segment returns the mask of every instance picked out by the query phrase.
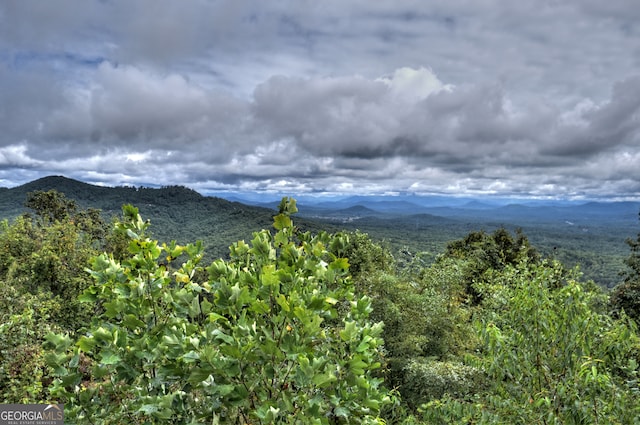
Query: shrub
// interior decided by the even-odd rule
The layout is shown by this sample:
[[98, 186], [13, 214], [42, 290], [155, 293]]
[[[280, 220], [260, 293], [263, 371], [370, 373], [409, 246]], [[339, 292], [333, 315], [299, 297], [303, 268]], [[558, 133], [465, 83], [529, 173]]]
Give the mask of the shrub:
[[[129, 257], [120, 262], [105, 254], [94, 259], [91, 272], [97, 283], [84, 294], [83, 300], [101, 304], [104, 313], [93, 321], [86, 334], [75, 341], [62, 333], [48, 336], [48, 361], [57, 377], [51, 392], [66, 404], [65, 416], [74, 421], [88, 418], [103, 423], [192, 423], [202, 421], [233, 424], [301, 423], [308, 424], [379, 423], [379, 411], [389, 399], [380, 379], [373, 375], [381, 366], [382, 325], [369, 322], [370, 299], [355, 296], [348, 275], [348, 259], [336, 255], [347, 243], [343, 235], [297, 233], [289, 215], [296, 211], [294, 200], [283, 199], [279, 213], [274, 219], [275, 234], [265, 230], [255, 233], [249, 245], [241, 240], [230, 247], [231, 261], [216, 260], [207, 268], [209, 279], [200, 282], [202, 245], [161, 245], [145, 236], [146, 226], [134, 207], [125, 207], [126, 221], [119, 227], [130, 237]], [[183, 262], [176, 270], [171, 266]]]

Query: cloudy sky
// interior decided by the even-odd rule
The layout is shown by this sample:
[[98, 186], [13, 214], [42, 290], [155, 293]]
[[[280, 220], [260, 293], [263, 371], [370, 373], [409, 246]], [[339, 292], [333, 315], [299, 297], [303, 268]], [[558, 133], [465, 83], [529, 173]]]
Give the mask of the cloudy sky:
[[485, 195], [579, 198], [640, 198], [640, 8], [636, 0], [282, 0], [267, 1], [221, 0], [3, 0], [0, 4], [0, 186], [12, 187], [52, 173], [102, 185], [186, 185], [202, 192], [235, 191], [354, 194], [411, 192], [420, 194]]

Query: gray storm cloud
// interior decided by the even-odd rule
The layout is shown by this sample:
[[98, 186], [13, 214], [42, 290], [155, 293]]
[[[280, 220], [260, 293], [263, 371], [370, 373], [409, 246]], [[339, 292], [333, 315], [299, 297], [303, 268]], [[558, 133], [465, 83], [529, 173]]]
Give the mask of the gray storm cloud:
[[[164, 164], [170, 152], [178, 152], [187, 171], [194, 163], [227, 164], [222, 169], [211, 173], [219, 181], [239, 182], [243, 180], [272, 179], [285, 175], [290, 178], [307, 180], [330, 176], [379, 180], [411, 174], [420, 181], [420, 170], [441, 167], [448, 169], [447, 178], [469, 172], [481, 173], [489, 167], [573, 167], [577, 157], [597, 161], [604, 153], [637, 146], [640, 79], [632, 78], [615, 85], [610, 99], [599, 105], [577, 106], [572, 120], [563, 119], [561, 111], [546, 107], [514, 104], [499, 85], [456, 87], [442, 83], [431, 70], [402, 68], [385, 77], [370, 79], [359, 76], [305, 78], [273, 77], [257, 87], [251, 99], [242, 99], [221, 91], [209, 90], [178, 74], [156, 75], [135, 67], [113, 65], [106, 62], [100, 65], [90, 87], [51, 93], [51, 99], [63, 100], [49, 111], [41, 110], [29, 131], [23, 129], [24, 122], [6, 123], [10, 134], [22, 133], [25, 139], [5, 139], [4, 163], [17, 165], [44, 161], [52, 152], [61, 159], [76, 155], [120, 155], [139, 167]], [[380, 161], [390, 161], [398, 158], [394, 167], [381, 167]]]
[[634, 165], [640, 156], [640, 55], [638, 9], [633, 1], [608, 2], [570, 0], [565, 2], [456, 0], [425, 2], [410, 0], [388, 1], [267, 2], [235, 1], [96, 1], [62, 0], [58, 3], [6, 1], [0, 7], [0, 183], [11, 184], [52, 172], [112, 184], [156, 181], [161, 184], [185, 184], [202, 188], [373, 191], [400, 190], [491, 193], [580, 194], [587, 196], [609, 196], [605, 191], [635, 196], [640, 178]]

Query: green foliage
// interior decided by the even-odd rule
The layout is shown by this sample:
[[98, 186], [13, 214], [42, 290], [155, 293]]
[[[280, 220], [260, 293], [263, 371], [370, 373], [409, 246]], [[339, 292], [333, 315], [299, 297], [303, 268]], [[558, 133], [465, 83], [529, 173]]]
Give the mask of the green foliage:
[[625, 262], [629, 270], [625, 274], [625, 281], [629, 281], [638, 280], [640, 277], [640, 232], [635, 240], [631, 239], [630, 238], [626, 240], [631, 252], [629, 256]]
[[625, 262], [627, 269], [623, 275], [625, 280], [615, 287], [611, 295], [610, 304], [616, 316], [623, 312], [634, 320], [636, 324], [640, 324], [640, 232], [635, 240], [631, 239], [626, 240], [631, 252]]
[[47, 400], [47, 388], [52, 379], [46, 366], [43, 355], [42, 343], [49, 332], [61, 330], [50, 319], [62, 308], [58, 299], [48, 299], [42, 296], [19, 293], [14, 286], [2, 285], [0, 291], [0, 403], [37, 403]]
[[[310, 222], [290, 218], [298, 210], [294, 199], [283, 198], [271, 231], [248, 232], [272, 213], [202, 196], [185, 188], [117, 188], [118, 196], [100, 195], [87, 185], [85, 198], [94, 196], [103, 206], [127, 196], [141, 197], [143, 208], [154, 221], [154, 234], [136, 207], [126, 206], [114, 232], [108, 232], [99, 210], [83, 210], [59, 193], [33, 191], [26, 203], [34, 212], [0, 224], [0, 401], [7, 403], [65, 402], [67, 419], [80, 423], [383, 423], [455, 423], [635, 423], [640, 416], [639, 383], [640, 344], [635, 325], [627, 318], [637, 312], [640, 241], [627, 241], [631, 250], [625, 282], [608, 297], [592, 282], [580, 282], [578, 274], [553, 261], [542, 261], [522, 232], [473, 232], [448, 244], [443, 255], [434, 255], [452, 229], [420, 229], [417, 219], [394, 221], [348, 233], [309, 232]], [[178, 235], [182, 240], [214, 233], [216, 238], [191, 244], [157, 242], [158, 235]], [[209, 247], [238, 236], [246, 238], [215, 254], [225, 258], [211, 262]], [[573, 249], [548, 252], [554, 258], [580, 262]], [[405, 246], [396, 261], [389, 250]], [[387, 234], [384, 245], [373, 241]], [[565, 242], [580, 245], [584, 238]]]
[[612, 291], [610, 299], [610, 303], [615, 317], [625, 314], [635, 321], [640, 326], [640, 277], [636, 280], [629, 280], [619, 284]]
[[532, 259], [537, 259], [537, 252], [530, 245], [525, 235], [519, 229], [516, 233], [516, 238], [514, 239], [505, 228], [500, 228], [491, 234], [481, 231], [470, 233], [462, 239], [449, 243], [445, 255], [461, 258], [466, 258], [473, 257], [482, 262], [487, 268], [500, 269], [506, 265], [515, 263], [523, 254]]
[[90, 271], [96, 282], [81, 298], [99, 304], [103, 312], [77, 341], [59, 333], [48, 336], [48, 361], [57, 377], [50, 392], [66, 404], [66, 417], [76, 421], [90, 420], [102, 423], [228, 423], [232, 424], [279, 423], [379, 423], [378, 414], [388, 399], [380, 378], [373, 375], [381, 366], [382, 325], [369, 323], [370, 299], [354, 295], [346, 258], [333, 254], [348, 243], [345, 235], [298, 233], [289, 216], [296, 211], [294, 199], [283, 199], [279, 213], [274, 219], [275, 234], [265, 230], [255, 233], [249, 244], [241, 240], [230, 247], [230, 261], [216, 260], [207, 269], [208, 279], [202, 279], [202, 244], [161, 244], [147, 237], [147, 227], [133, 207], [125, 207], [125, 220], [119, 228], [130, 237], [129, 256], [121, 262], [106, 254], [96, 257]]
[[[360, 277], [364, 278], [369, 275], [380, 273], [391, 273], [395, 272], [395, 261], [389, 249], [373, 241], [368, 234], [358, 231], [349, 233], [348, 241], [346, 246], [341, 247], [343, 255], [349, 259], [349, 270], [357, 286], [360, 281]], [[368, 292], [367, 288], [357, 288], [364, 293]]]
[[72, 214], [76, 212], [77, 208], [75, 201], [69, 200], [61, 193], [55, 190], [51, 190], [46, 192], [42, 191], [30, 192], [27, 196], [25, 203], [25, 207], [32, 209], [43, 225], [48, 225], [58, 221], [62, 221], [69, 218]]
[[87, 321], [91, 314], [77, 302], [77, 296], [92, 282], [84, 270], [92, 256], [96, 255], [106, 239], [107, 230], [97, 210], [78, 210], [73, 201], [68, 201], [63, 195], [53, 191], [32, 193], [26, 204], [35, 209], [36, 219], [27, 214], [18, 218], [0, 234], [0, 249], [3, 254], [0, 260], [0, 278], [5, 284], [15, 286], [20, 293], [40, 294], [45, 298], [59, 298], [61, 307], [50, 320], [70, 330], [74, 330]]
[[478, 368], [455, 361], [440, 361], [424, 358], [412, 358], [405, 363], [403, 369], [404, 384], [403, 389], [405, 403], [414, 408], [427, 401], [440, 399], [446, 395], [454, 397], [462, 397], [480, 390], [484, 384], [484, 376]]
[[51, 380], [44, 362], [42, 344], [47, 333], [64, 330], [74, 332], [89, 321], [92, 312], [78, 302], [77, 297], [92, 281], [84, 270], [92, 256], [96, 255], [106, 232], [98, 212], [91, 210], [78, 210], [73, 201], [67, 201], [59, 192], [33, 192], [26, 203], [36, 211], [36, 218], [26, 215], [19, 217], [11, 223], [4, 221], [0, 229], [0, 400], [9, 403], [37, 402], [47, 400], [47, 387]]
[[466, 270], [462, 265], [462, 260], [441, 258], [437, 266], [426, 268], [421, 256], [416, 256], [411, 264], [405, 265], [400, 273], [395, 270], [395, 262], [388, 250], [373, 242], [366, 233], [355, 232], [351, 237], [345, 252], [350, 264], [355, 263], [353, 279], [357, 292], [371, 297], [373, 309], [371, 318], [385, 323], [384, 332], [385, 350], [389, 368], [385, 377], [389, 385], [397, 389], [404, 407], [414, 408], [434, 398], [440, 397], [442, 388], [461, 385], [458, 374], [454, 373], [436, 378], [434, 372], [445, 364], [458, 372], [466, 366], [457, 367], [451, 360], [473, 346], [475, 339], [473, 329], [469, 321], [470, 312], [465, 303], [464, 286], [461, 282]]
[[[467, 304], [461, 279], [465, 270], [461, 265], [459, 260], [449, 260], [441, 259], [438, 264], [424, 269], [418, 274], [408, 274], [397, 277], [387, 276], [385, 285], [386, 292], [374, 300], [374, 317], [385, 322], [385, 347], [388, 352], [390, 368], [388, 375], [388, 384], [399, 389], [403, 401], [409, 408], [414, 409], [420, 405], [440, 396], [443, 388], [458, 388], [461, 384], [457, 358], [467, 351], [476, 347], [477, 339], [470, 321], [471, 311]], [[434, 372], [444, 367], [450, 367], [458, 372], [435, 377]], [[462, 379], [471, 385], [470, 380]]]
[[482, 300], [482, 296], [475, 290], [475, 282], [482, 280], [484, 273], [488, 271], [502, 270], [505, 266], [516, 264], [522, 257], [534, 262], [539, 261], [539, 255], [522, 232], [517, 230], [515, 240], [506, 229], [500, 228], [490, 235], [482, 231], [469, 233], [465, 238], [449, 243], [443, 257], [466, 260], [467, 273], [465, 277], [465, 290], [472, 304], [479, 304]]
[[424, 409], [425, 419], [432, 423], [538, 423], [551, 424], [632, 423], [640, 416], [637, 360], [639, 341], [634, 325], [623, 321], [614, 321], [607, 315], [594, 309], [600, 302], [601, 292], [587, 289], [575, 279], [566, 279], [564, 269], [557, 263], [534, 264], [523, 261], [494, 274], [479, 290], [485, 297], [485, 311], [477, 329], [484, 345], [480, 355], [467, 361], [486, 372], [488, 391], [456, 398], [451, 396], [427, 404]]

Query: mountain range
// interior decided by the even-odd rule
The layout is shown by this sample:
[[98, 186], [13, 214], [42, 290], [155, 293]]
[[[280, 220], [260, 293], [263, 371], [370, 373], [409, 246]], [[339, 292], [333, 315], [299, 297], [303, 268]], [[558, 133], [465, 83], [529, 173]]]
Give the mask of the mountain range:
[[[580, 225], [588, 225], [595, 220], [629, 224], [633, 226], [637, 222], [640, 202], [622, 201], [603, 202], [589, 201], [543, 200], [500, 198], [483, 199], [463, 197], [398, 195], [394, 196], [353, 196], [340, 199], [327, 200], [317, 197], [306, 197], [298, 202], [301, 216], [321, 217], [386, 216], [410, 216], [420, 214], [429, 214], [435, 216], [468, 220], [526, 223], [538, 223], [569, 222]], [[228, 198], [242, 203], [274, 209], [278, 202], [274, 201], [265, 203], [254, 197], [243, 198], [240, 194]]]
[[[429, 252], [428, 258], [434, 259], [449, 242], [476, 230], [489, 231], [502, 227], [512, 230], [522, 229], [532, 242], [543, 254], [556, 256], [570, 266], [579, 265], [588, 277], [605, 286], [611, 286], [618, 282], [629, 249], [624, 240], [638, 234], [639, 202], [586, 202], [467, 198], [459, 197], [402, 195], [392, 196], [354, 196], [339, 198], [329, 198], [293, 195], [298, 201], [299, 212], [295, 220], [297, 225], [306, 230], [359, 230], [367, 233], [375, 240], [384, 242], [395, 252]], [[253, 194], [227, 193], [208, 197], [184, 186], [171, 186], [156, 188], [122, 186], [118, 187], [97, 186], [60, 176], [49, 176], [12, 188], [0, 188], [0, 218], [10, 219], [25, 212], [24, 203], [29, 192], [57, 190], [84, 208], [99, 208], [107, 218], [119, 215], [123, 204], [131, 204], [138, 207], [143, 218], [152, 220], [152, 236], [163, 241], [176, 240], [181, 243], [202, 240], [210, 257], [227, 256], [229, 244], [241, 239], [250, 239], [253, 231], [271, 227], [273, 216], [279, 202]]]

